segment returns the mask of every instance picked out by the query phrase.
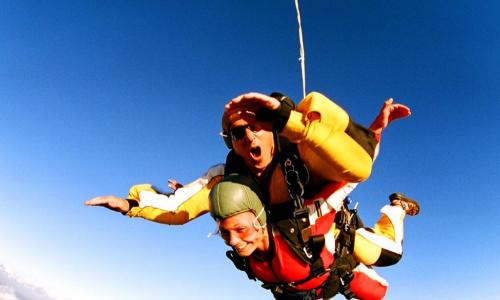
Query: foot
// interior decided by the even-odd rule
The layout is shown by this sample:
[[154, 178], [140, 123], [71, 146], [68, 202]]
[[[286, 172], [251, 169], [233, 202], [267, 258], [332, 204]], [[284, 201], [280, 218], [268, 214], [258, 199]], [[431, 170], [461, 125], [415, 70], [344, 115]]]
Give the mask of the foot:
[[389, 196], [389, 198], [392, 206], [401, 206], [406, 213], [407, 214], [411, 216], [414, 216], [418, 214], [420, 210], [419, 204], [414, 200], [407, 197], [400, 193], [394, 193]]

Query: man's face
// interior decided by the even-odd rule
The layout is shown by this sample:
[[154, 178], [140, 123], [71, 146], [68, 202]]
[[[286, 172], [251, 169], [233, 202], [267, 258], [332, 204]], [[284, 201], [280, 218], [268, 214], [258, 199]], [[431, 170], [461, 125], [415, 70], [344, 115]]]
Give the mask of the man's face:
[[234, 248], [237, 252], [239, 256], [244, 257], [250, 256], [255, 250], [266, 251], [268, 243], [267, 240], [267, 235], [264, 234], [265, 229], [264, 227], [256, 228], [254, 224], [255, 223], [259, 224], [253, 212], [248, 211], [234, 215], [223, 220], [219, 224], [219, 228], [221, 236], [226, 244]]
[[242, 114], [238, 119], [231, 124], [230, 129], [230, 135], [232, 139], [232, 146], [237, 155], [243, 159], [247, 167], [258, 177], [262, 175], [273, 159], [274, 153], [274, 143], [273, 134], [271, 130], [272, 126], [269, 122], [264, 122], [256, 121], [254, 116], [246, 114]]

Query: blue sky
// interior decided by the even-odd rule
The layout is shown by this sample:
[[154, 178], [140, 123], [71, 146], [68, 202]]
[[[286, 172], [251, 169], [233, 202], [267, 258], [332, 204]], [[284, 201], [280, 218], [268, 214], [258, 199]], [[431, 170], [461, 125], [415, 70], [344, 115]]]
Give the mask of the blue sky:
[[[224, 160], [227, 150], [218, 135], [223, 105], [231, 98], [247, 91], [282, 91], [297, 101], [301, 99], [301, 86], [296, 17], [293, 1], [185, 1], [1, 1], [0, 18], [0, 263], [62, 299], [236, 299], [265, 299], [271, 296], [236, 270], [224, 256], [226, 247], [218, 237], [206, 238], [215, 225], [207, 215], [182, 226], [167, 226], [121, 216], [104, 209], [83, 206], [84, 201], [98, 195], [111, 194], [125, 196], [131, 184], [147, 182], [164, 187], [169, 177], [186, 183], [202, 174], [209, 166]], [[422, 214], [406, 221], [405, 255], [397, 266], [376, 269], [391, 284], [386, 299], [492, 299], [500, 293], [498, 214], [500, 208], [497, 187], [500, 180], [500, 146], [498, 118], [500, 111], [500, 36], [499, 5], [494, 1], [301, 1], [306, 59], [307, 91], [320, 91], [341, 105], [360, 123], [368, 125], [388, 96], [411, 107], [412, 117], [396, 123], [384, 133], [380, 155], [370, 179], [352, 193], [366, 225], [375, 222], [390, 192], [401, 191], [421, 201]]]

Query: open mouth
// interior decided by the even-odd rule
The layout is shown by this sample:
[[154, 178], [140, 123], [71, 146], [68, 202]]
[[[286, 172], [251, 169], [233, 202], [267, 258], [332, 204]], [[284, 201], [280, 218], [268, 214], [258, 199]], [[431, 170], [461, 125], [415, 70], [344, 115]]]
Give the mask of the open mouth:
[[261, 149], [258, 145], [257, 147], [253, 147], [250, 149], [250, 153], [253, 159], [257, 159], [256, 158], [260, 157], [261, 153]]

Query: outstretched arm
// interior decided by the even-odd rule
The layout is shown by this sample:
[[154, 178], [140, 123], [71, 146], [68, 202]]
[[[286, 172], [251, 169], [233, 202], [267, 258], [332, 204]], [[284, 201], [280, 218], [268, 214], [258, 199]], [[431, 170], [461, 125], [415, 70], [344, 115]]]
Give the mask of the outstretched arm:
[[105, 207], [111, 210], [122, 213], [124, 214], [128, 212], [130, 208], [127, 200], [116, 196], [110, 195], [106, 196], [99, 196], [85, 202], [85, 205], [90, 206], [100, 206]]
[[224, 164], [219, 164], [209, 168], [203, 176], [192, 182], [183, 186], [179, 184], [174, 180], [169, 180], [169, 185], [172, 189], [176, 188], [175, 193], [169, 194], [162, 194], [149, 184], [134, 185], [129, 189], [129, 193], [126, 199], [114, 196], [99, 196], [85, 202], [86, 206], [101, 206], [121, 213], [126, 214], [130, 217], [140, 217], [149, 220], [165, 224], [178, 225], [186, 223], [195, 218], [207, 212], [209, 203], [208, 198], [208, 194], [213, 186], [223, 177], [224, 171]]

